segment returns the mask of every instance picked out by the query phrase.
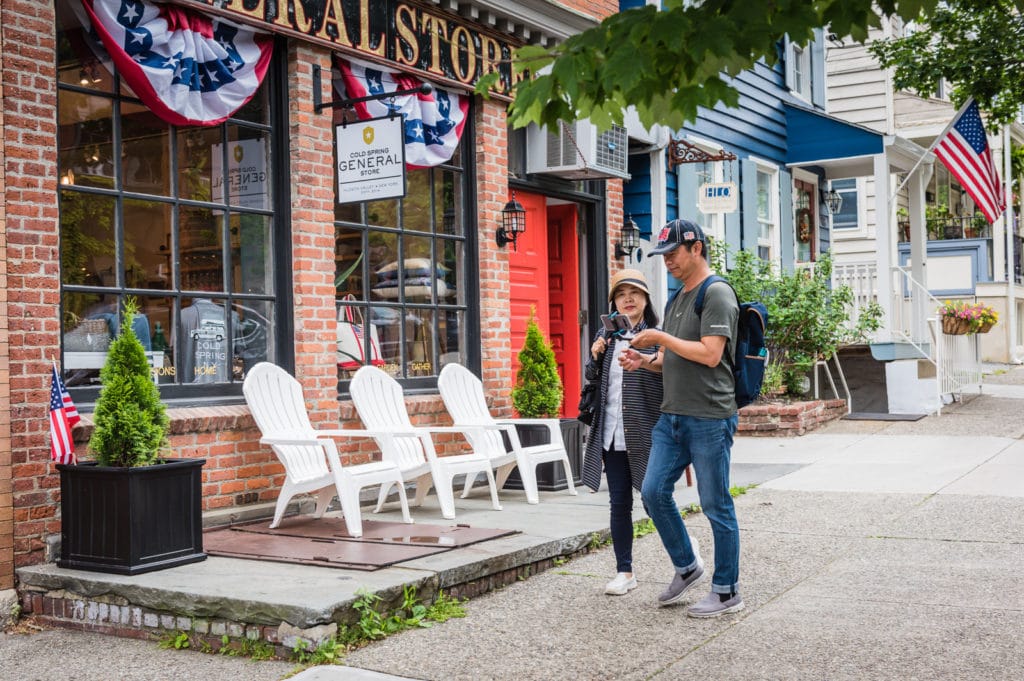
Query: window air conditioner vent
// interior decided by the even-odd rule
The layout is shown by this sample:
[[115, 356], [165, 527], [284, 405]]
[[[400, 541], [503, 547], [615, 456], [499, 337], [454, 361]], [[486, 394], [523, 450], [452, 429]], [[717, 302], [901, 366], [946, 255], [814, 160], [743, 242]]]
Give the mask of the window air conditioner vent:
[[527, 129], [527, 172], [547, 174], [571, 180], [614, 178], [628, 179], [628, 137], [625, 127], [615, 126], [598, 134], [596, 126], [585, 120], [571, 124], [559, 122], [559, 135], [552, 134], [548, 129], [530, 125]]

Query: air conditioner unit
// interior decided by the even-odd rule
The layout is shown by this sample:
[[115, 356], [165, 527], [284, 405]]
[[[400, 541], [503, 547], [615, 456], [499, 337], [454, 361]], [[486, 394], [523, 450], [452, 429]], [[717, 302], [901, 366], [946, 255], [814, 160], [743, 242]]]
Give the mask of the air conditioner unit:
[[527, 129], [527, 172], [548, 174], [571, 180], [614, 178], [629, 179], [628, 169], [628, 136], [625, 127], [615, 126], [599, 134], [596, 127], [587, 120], [571, 123], [559, 122], [559, 134], [553, 134], [547, 129], [531, 124]]

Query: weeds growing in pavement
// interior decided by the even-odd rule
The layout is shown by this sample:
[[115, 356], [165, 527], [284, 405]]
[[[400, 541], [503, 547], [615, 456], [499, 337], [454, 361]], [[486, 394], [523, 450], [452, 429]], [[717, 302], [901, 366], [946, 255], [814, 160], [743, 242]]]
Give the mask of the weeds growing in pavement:
[[180, 650], [190, 648], [191, 644], [189, 634], [183, 631], [180, 630], [172, 632], [168, 632], [162, 635], [158, 642], [158, 647], [162, 649], [173, 649]]
[[733, 486], [729, 488], [730, 495], [734, 498], [741, 496], [745, 494], [750, 490], [755, 488], [758, 485], [754, 484], [743, 486]]
[[634, 538], [640, 538], [656, 531], [653, 521], [649, 518], [643, 518], [643, 519], [636, 521], [633, 526], [633, 534]]

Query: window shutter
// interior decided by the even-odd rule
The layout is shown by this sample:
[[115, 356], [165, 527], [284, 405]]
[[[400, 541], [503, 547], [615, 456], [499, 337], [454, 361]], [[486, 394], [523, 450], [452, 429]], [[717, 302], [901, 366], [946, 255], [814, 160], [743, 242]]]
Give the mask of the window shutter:
[[812, 104], [822, 109], [826, 109], [825, 56], [825, 41], [823, 29], [817, 27], [814, 31], [814, 39], [809, 47], [811, 58], [811, 86]]
[[791, 172], [779, 169], [779, 193], [781, 251], [780, 255], [783, 268], [792, 270], [795, 259], [795, 241], [793, 207], [794, 190]]
[[783, 41], [783, 60], [785, 87], [790, 90], [795, 90], [794, 58], [791, 41], [787, 34]]
[[740, 162], [742, 181], [741, 203], [742, 217], [742, 235], [741, 248], [756, 253], [757, 248], [759, 224], [757, 218], [757, 165], [753, 160], [745, 159]]

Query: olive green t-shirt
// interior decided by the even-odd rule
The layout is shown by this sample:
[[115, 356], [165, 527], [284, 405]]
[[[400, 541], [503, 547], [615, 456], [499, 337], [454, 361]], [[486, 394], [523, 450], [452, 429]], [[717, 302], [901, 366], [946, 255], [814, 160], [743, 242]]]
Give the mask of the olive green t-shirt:
[[683, 340], [698, 341], [705, 336], [726, 336], [727, 343], [720, 363], [714, 368], [680, 357], [666, 348], [663, 369], [664, 394], [661, 411], [666, 413], [706, 418], [728, 418], [737, 412], [733, 371], [733, 350], [739, 309], [737, 299], [730, 286], [724, 282], [713, 282], [706, 290], [702, 315], [698, 316], [694, 309], [700, 282], [694, 288], [677, 295], [666, 312], [663, 330]]

